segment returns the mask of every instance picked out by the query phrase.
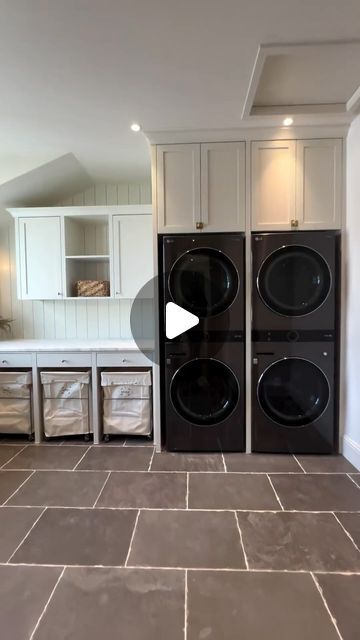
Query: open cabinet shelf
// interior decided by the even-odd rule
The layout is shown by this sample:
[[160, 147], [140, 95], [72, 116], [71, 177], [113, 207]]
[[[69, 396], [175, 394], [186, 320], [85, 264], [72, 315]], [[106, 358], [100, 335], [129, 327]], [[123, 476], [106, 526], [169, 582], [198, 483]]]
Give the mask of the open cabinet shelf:
[[66, 298], [95, 299], [108, 298], [111, 296], [74, 296], [75, 288], [75, 283], [80, 280], [103, 280], [110, 281], [109, 230], [109, 217], [98, 215], [94, 216], [74, 217], [66, 216], [64, 220], [65, 234], [65, 251], [66, 257], [65, 261], [66, 277]]
[[109, 256], [109, 216], [106, 215], [102, 216], [98, 215], [96, 216], [86, 216], [80, 217], [65, 216], [64, 220], [65, 230], [65, 254], [68, 258], [72, 257], [77, 258], [95, 257]]

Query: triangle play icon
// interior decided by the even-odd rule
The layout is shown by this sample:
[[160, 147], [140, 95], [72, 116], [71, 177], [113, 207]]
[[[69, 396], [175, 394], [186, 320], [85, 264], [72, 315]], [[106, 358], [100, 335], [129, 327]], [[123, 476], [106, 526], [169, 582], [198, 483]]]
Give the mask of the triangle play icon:
[[172, 339], [185, 332], [199, 323], [199, 318], [176, 304], [172, 302], [166, 303], [166, 336], [168, 339]]

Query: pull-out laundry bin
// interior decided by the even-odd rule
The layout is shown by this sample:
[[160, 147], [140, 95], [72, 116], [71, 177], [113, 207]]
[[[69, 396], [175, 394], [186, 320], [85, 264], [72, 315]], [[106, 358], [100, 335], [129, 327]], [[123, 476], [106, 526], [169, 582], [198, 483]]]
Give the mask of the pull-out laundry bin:
[[32, 436], [32, 372], [22, 372], [4, 371], [0, 373], [0, 433], [15, 434], [26, 434]]
[[90, 432], [89, 409], [89, 395], [90, 373], [78, 371], [43, 371], [40, 373], [43, 390], [43, 409], [44, 431], [46, 437], [81, 435], [88, 437]]
[[145, 436], [150, 435], [152, 430], [151, 409], [151, 371], [138, 371], [136, 372], [118, 371], [116, 372], [101, 372], [101, 385], [103, 389], [103, 430], [105, 435], [112, 434], [140, 435]]

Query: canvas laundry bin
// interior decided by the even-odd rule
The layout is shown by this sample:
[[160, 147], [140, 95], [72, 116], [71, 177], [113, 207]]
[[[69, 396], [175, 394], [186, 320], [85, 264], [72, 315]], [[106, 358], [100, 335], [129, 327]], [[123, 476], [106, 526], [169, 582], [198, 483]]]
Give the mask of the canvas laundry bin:
[[23, 434], [32, 435], [31, 403], [32, 399], [32, 372], [0, 372], [0, 433]]
[[139, 372], [130, 372], [123, 371], [119, 372], [101, 372], [101, 385], [103, 389], [103, 429], [105, 434], [150, 435], [152, 430], [151, 417], [151, 371]]
[[84, 435], [89, 434], [90, 430], [89, 421], [89, 395], [90, 373], [86, 372], [73, 371], [69, 372], [65, 371], [43, 371], [40, 373], [43, 390], [43, 408], [44, 430], [46, 437], [78, 435]]

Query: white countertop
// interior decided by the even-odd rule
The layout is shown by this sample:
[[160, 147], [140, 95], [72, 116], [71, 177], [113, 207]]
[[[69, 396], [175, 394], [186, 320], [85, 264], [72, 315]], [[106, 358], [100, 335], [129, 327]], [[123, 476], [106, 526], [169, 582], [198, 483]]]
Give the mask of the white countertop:
[[154, 344], [153, 340], [143, 340], [141, 343], [141, 349], [134, 340], [130, 339], [126, 340], [116, 339], [97, 339], [91, 340], [71, 339], [54, 340], [40, 339], [16, 339], [12, 340], [0, 341], [0, 352], [28, 352], [47, 351], [52, 352], [57, 351], [61, 352], [66, 351], [154, 351]]

